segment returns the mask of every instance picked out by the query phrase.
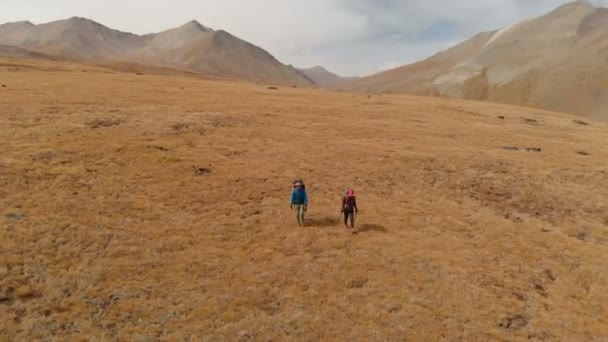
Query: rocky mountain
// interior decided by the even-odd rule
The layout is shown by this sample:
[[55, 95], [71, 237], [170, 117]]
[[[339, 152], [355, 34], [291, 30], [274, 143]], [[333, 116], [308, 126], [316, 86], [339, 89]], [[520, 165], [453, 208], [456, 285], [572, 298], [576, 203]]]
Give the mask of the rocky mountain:
[[306, 85], [312, 84], [311, 80], [294, 68], [283, 64], [265, 50], [238, 38], [225, 31], [209, 29], [194, 20], [180, 27], [158, 33], [141, 36], [111, 29], [101, 24], [85, 18], [74, 17], [69, 19], [38, 25], [27, 22], [8, 23], [0, 26], [0, 44], [16, 47], [38, 53], [57, 56], [78, 61], [100, 63], [136, 63], [168, 67], [210, 75], [272, 83]]
[[384, 72], [353, 82], [349, 87], [355, 90], [397, 93], [408, 93], [491, 101], [536, 107], [578, 114], [608, 120], [608, 36], [608, 9], [598, 8], [585, 1], [575, 1], [562, 6], [543, 16], [516, 24], [501, 30], [481, 33], [463, 43], [420, 62]]

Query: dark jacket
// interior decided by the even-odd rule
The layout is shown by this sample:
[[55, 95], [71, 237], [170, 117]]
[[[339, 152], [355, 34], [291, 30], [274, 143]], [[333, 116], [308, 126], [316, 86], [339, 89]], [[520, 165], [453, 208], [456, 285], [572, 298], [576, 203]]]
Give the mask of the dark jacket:
[[351, 212], [354, 210], [353, 209], [358, 212], [357, 204], [356, 201], [356, 197], [352, 197], [344, 196], [342, 200], [342, 210], [346, 212]]

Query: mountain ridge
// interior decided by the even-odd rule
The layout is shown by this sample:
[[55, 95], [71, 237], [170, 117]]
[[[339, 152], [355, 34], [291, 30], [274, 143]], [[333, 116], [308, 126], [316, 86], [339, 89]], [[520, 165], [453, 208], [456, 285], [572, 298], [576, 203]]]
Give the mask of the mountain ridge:
[[156, 33], [140, 35], [116, 30], [90, 19], [82, 17], [71, 17], [66, 19], [36, 25], [25, 21], [0, 25], [0, 44], [27, 50], [36, 53], [55, 56], [81, 62], [108, 63], [137, 63], [172, 68], [209, 75], [270, 83], [304, 85], [313, 85], [312, 81], [293, 67], [283, 64], [267, 51], [235, 36], [224, 30], [212, 30], [194, 19], [180, 26]]
[[608, 11], [604, 8], [597, 8], [585, 1], [577, 1], [559, 7], [539, 17], [520, 22], [500, 30], [481, 32], [464, 42], [421, 61], [372, 75], [350, 83], [348, 89], [360, 91], [375, 91], [391, 93], [405, 93], [488, 101], [547, 109], [608, 120], [608, 110], [604, 110], [608, 102], [608, 89], [605, 85], [608, 78], [608, 67], [604, 62], [608, 57]]

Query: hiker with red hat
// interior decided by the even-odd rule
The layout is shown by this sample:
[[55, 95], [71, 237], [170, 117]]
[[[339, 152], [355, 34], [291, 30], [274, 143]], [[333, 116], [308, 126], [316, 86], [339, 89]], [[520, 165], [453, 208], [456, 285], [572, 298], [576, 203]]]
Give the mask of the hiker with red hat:
[[[346, 191], [344, 196], [342, 200], [342, 207], [341, 211], [344, 215], [344, 223], [347, 229], [355, 228], [355, 215], [358, 211], [356, 200], [356, 196], [354, 190], [349, 188]], [[350, 228], [348, 223], [350, 219]]]

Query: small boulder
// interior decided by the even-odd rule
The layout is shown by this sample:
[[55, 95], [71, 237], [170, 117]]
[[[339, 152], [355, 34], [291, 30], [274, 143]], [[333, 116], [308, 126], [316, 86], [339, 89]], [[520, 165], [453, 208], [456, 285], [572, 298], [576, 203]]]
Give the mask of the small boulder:
[[8, 219], [15, 220], [20, 220], [26, 217], [25, 216], [25, 215], [18, 213], [11, 213], [4, 216]]
[[534, 119], [530, 119], [530, 118], [523, 117], [522, 119], [524, 122], [525, 123], [533, 125], [535, 125], [539, 124], [538, 120]]
[[203, 167], [193, 166], [193, 169], [196, 175], [207, 175], [212, 173], [212, 171], [211, 169], [207, 167]]

